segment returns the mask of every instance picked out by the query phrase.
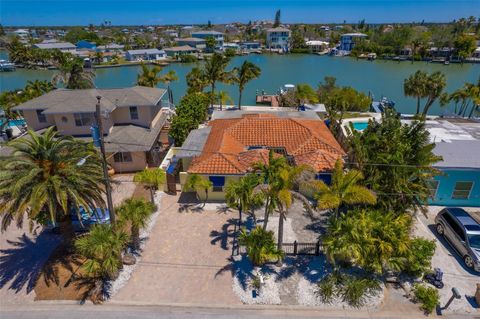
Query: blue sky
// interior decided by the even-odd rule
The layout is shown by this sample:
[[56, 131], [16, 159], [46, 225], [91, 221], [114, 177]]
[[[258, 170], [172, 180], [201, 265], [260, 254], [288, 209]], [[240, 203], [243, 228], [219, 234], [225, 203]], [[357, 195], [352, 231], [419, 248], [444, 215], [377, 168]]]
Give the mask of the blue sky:
[[107, 19], [115, 25], [124, 24], [175, 24], [205, 23], [210, 20], [214, 23], [223, 23], [235, 21], [246, 22], [259, 19], [272, 19], [276, 10], [282, 9], [282, 22], [328, 23], [333, 22], [357, 22], [362, 19], [372, 23], [425, 21], [430, 22], [445, 22], [468, 16], [480, 16], [480, 0], [351, 0], [222, 0], [135, 0], [0, 0], [0, 20], [3, 25], [73, 25], [99, 24]]

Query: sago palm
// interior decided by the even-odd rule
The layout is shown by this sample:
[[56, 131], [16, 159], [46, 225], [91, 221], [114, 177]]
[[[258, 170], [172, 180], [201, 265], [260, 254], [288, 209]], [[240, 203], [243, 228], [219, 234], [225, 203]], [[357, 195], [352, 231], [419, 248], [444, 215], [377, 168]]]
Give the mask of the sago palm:
[[131, 198], [124, 201], [121, 206], [116, 209], [116, 211], [119, 216], [119, 221], [120, 225], [130, 225], [131, 231], [131, 239], [134, 249], [137, 250], [140, 248], [140, 229], [146, 227], [150, 217], [156, 209], [156, 205], [151, 202], [147, 202], [141, 199], [135, 199]]
[[155, 191], [161, 188], [165, 184], [166, 180], [166, 175], [165, 171], [159, 168], [147, 168], [142, 171], [135, 174], [133, 179], [135, 183], [136, 182], [144, 184], [146, 188], [150, 189], [151, 202], [154, 203], [154, 195]]
[[331, 209], [335, 210], [335, 214], [338, 218], [339, 209], [345, 205], [362, 204], [376, 204], [376, 196], [367, 188], [358, 183], [363, 179], [363, 174], [359, 171], [354, 169], [344, 172], [342, 160], [337, 160], [332, 177], [332, 184], [329, 186], [322, 181], [318, 181], [312, 182], [313, 186], [316, 190], [314, 195], [317, 201], [317, 207], [321, 209]]
[[49, 219], [52, 224], [59, 223], [60, 229], [67, 241], [73, 236], [71, 224], [70, 212], [73, 207], [79, 212], [79, 206], [88, 207], [103, 207], [104, 201], [102, 196], [104, 192], [101, 159], [91, 143], [82, 142], [69, 136], [58, 136], [52, 127], [41, 135], [28, 130], [28, 136], [13, 140], [8, 145], [12, 150], [12, 155], [0, 158], [0, 210], [2, 217], [2, 230], [6, 229], [14, 220], [19, 228], [26, 213], [30, 221]]

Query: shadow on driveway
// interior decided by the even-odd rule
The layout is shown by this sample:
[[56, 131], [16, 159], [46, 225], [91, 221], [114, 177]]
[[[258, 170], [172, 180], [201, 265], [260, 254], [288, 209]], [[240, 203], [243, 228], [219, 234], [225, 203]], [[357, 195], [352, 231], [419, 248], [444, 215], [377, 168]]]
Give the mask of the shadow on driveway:
[[0, 289], [6, 287], [18, 293], [26, 286], [27, 293], [30, 293], [34, 288], [38, 277], [44, 264], [48, 259], [51, 253], [60, 241], [60, 236], [44, 231], [35, 238], [28, 237], [25, 233], [21, 236], [14, 240], [6, 240], [10, 247], [5, 249], [0, 249]]

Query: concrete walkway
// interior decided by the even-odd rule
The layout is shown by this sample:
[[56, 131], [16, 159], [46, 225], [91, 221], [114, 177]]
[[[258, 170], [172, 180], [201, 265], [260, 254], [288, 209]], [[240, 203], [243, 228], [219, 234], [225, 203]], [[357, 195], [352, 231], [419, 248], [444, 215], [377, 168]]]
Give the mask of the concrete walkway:
[[236, 214], [221, 208], [217, 211], [209, 206], [207, 210], [201, 210], [180, 209], [179, 196], [164, 195], [162, 199], [160, 214], [147, 242], [141, 259], [128, 283], [113, 297], [111, 303], [124, 302], [136, 302], [161, 304], [168, 303], [177, 303], [221, 305], [240, 305], [241, 303], [232, 291], [232, 278], [229, 259], [231, 255], [231, 244]]

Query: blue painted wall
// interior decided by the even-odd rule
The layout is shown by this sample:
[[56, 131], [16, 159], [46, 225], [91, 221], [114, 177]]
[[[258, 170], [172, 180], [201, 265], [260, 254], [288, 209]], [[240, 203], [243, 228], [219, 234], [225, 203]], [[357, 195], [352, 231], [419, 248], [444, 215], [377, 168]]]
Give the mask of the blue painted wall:
[[[450, 206], [475, 206], [480, 207], [480, 169], [469, 169], [441, 168], [442, 172], [446, 174], [445, 176], [438, 176], [434, 179], [440, 182], [439, 183], [435, 198], [429, 201], [429, 204], [433, 205]], [[454, 190], [455, 184], [457, 182], [463, 182], [472, 181], [474, 184], [468, 199], [452, 199], [452, 194]]]

